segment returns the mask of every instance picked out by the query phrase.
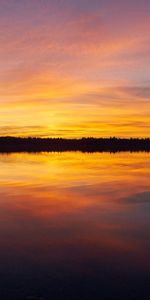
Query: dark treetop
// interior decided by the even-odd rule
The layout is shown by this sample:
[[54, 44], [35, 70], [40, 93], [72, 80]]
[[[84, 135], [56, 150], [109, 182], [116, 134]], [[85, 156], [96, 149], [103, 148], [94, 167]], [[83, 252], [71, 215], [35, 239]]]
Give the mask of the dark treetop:
[[150, 152], [150, 138], [142, 138], [144, 139], [132, 138], [129, 139], [125, 138], [88, 138], [74, 139], [52, 138], [34, 138], [28, 137], [30, 138], [11, 137], [0, 137], [0, 152], [35, 152], [48, 151], [46, 152], [57, 151], [59, 152], [64, 151], [71, 151], [94, 152], [102, 152], [106, 151], [110, 152], [127, 151], [143, 151]]

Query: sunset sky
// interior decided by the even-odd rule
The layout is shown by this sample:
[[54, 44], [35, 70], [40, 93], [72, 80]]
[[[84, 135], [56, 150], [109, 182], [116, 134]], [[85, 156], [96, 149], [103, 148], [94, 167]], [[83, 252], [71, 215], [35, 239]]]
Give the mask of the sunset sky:
[[0, 135], [55, 137], [80, 137], [84, 136], [105, 137], [113, 136], [122, 137], [150, 137], [150, 0], [38, 0], [0, 0]]

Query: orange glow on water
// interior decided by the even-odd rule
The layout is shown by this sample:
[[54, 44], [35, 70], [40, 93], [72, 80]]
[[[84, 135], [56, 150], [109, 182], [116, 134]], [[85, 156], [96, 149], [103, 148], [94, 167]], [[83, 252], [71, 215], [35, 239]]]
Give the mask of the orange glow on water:
[[[87, 154], [70, 152], [66, 153], [21, 154], [0, 155], [0, 184], [1, 188], [0, 195], [0, 212], [1, 226], [7, 230], [14, 232], [17, 244], [21, 246], [22, 242], [25, 248], [34, 242], [33, 247], [39, 247], [40, 251], [37, 257], [44, 255], [46, 248], [53, 244], [57, 247], [60, 243], [62, 248], [66, 246], [67, 241], [74, 244], [78, 242], [89, 248], [97, 247], [102, 251], [110, 249], [114, 251], [134, 253], [136, 259], [147, 254], [146, 245], [146, 241], [141, 244], [140, 236], [133, 240], [129, 233], [138, 229], [147, 231], [148, 220], [146, 216], [146, 209], [149, 187], [150, 165], [149, 154], [141, 153], [129, 154], [131, 153], [120, 153], [116, 154], [102, 153]], [[45, 230], [49, 232], [55, 229], [58, 232], [62, 231], [62, 237], [59, 233], [59, 240], [55, 235], [50, 242], [46, 231], [43, 236], [39, 235], [32, 236], [34, 229], [34, 224], [38, 224], [40, 230]], [[65, 237], [65, 230], [72, 232], [73, 237]], [[29, 235], [26, 239], [24, 230], [30, 229]], [[145, 217], [140, 221], [139, 216], [142, 210]], [[126, 235], [124, 238], [121, 234], [125, 229]], [[21, 229], [23, 240], [18, 233]], [[5, 242], [10, 245], [10, 240]]]

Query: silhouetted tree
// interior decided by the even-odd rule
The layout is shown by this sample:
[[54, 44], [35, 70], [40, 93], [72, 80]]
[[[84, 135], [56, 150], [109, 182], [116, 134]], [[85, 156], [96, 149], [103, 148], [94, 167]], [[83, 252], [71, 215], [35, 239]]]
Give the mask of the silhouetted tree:
[[52, 151], [71, 151], [94, 152], [101, 152], [106, 151], [110, 152], [127, 151], [143, 151], [150, 152], [150, 138], [132, 138], [128, 139], [123, 137], [122, 139], [113, 137], [114, 138], [94, 138], [90, 137], [88, 138], [74, 139], [52, 138], [36, 138], [28, 137], [30, 138], [12, 137], [0, 137], [0, 152], [29, 152]]

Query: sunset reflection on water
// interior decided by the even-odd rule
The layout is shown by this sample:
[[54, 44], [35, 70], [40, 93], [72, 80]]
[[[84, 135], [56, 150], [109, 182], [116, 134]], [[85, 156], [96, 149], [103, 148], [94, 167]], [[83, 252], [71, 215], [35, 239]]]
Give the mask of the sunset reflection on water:
[[146, 299], [150, 274], [150, 235], [149, 231], [150, 221], [150, 154], [146, 153], [96, 153], [64, 152], [66, 153], [17, 154], [0, 154], [0, 274], [1, 286], [0, 291], [1, 299], [41, 299], [80, 299]]

